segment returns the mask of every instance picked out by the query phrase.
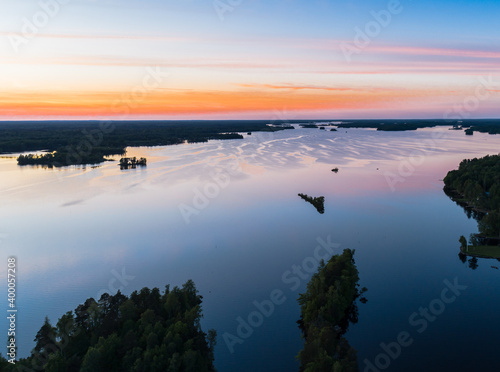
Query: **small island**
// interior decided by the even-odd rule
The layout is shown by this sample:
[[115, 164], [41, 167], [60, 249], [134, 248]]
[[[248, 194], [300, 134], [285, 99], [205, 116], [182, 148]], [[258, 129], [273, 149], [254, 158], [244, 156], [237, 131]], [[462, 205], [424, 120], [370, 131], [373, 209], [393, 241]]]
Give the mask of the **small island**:
[[128, 168], [134, 169], [138, 166], [145, 167], [147, 164], [147, 159], [142, 157], [138, 159], [138, 161], [136, 157], [129, 158], [125, 157], [126, 158], [121, 158], [119, 163], [120, 169], [130, 169]]
[[[354, 250], [345, 249], [341, 255], [333, 255], [327, 263], [322, 260], [317, 271], [312, 277], [307, 286], [307, 291], [299, 296], [298, 301], [301, 307], [301, 316], [298, 323], [305, 341], [303, 349], [299, 353], [297, 358], [300, 362], [300, 371], [359, 371], [355, 350], [344, 336], [348, 329], [350, 323], [357, 324], [358, 314], [357, 299], [365, 292], [366, 288], [359, 290], [359, 275], [354, 259]], [[360, 302], [365, 303], [366, 298], [360, 298]]]
[[312, 129], [316, 129], [319, 127], [314, 123], [304, 123], [302, 124], [299, 125], [303, 128]]
[[64, 150], [44, 153], [39, 155], [35, 154], [19, 155], [17, 159], [18, 165], [22, 166], [29, 165], [35, 165], [50, 168], [58, 168], [73, 165], [77, 165], [98, 164], [107, 161], [105, 157], [116, 151], [118, 153], [123, 151], [119, 149], [118, 150], [104, 151], [97, 150], [91, 153], [79, 154]]
[[324, 196], [316, 197], [311, 197], [305, 194], [299, 193], [298, 196], [299, 196], [304, 200], [308, 202], [314, 206], [320, 214], [324, 214], [324, 200], [325, 200]]

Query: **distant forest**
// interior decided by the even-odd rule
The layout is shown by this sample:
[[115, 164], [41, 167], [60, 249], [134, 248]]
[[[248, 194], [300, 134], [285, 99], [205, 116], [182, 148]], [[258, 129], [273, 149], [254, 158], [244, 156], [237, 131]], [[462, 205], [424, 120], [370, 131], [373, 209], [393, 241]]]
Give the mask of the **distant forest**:
[[288, 122], [278, 121], [128, 121], [50, 121], [46, 122], [0, 122], [0, 153], [8, 153], [38, 151], [44, 150], [49, 152], [39, 156], [31, 154], [20, 157], [17, 162], [21, 165], [43, 165], [54, 167], [81, 164], [94, 164], [104, 162], [106, 156], [125, 153], [126, 146], [160, 146], [180, 144], [186, 142], [190, 143], [203, 142], [215, 139], [243, 139], [242, 132], [249, 133], [257, 131], [273, 132], [293, 128]]
[[479, 159], [475, 158], [471, 160], [467, 159], [461, 162], [458, 170], [453, 170], [449, 172], [444, 179], [445, 186], [444, 191], [451, 197], [458, 202], [464, 203], [471, 208], [484, 213], [484, 217], [480, 218], [478, 225], [480, 234], [486, 237], [500, 237], [500, 155], [489, 155]]
[[[58, 167], [82, 164], [95, 164], [104, 162], [109, 155], [123, 155], [127, 146], [162, 146], [189, 143], [203, 142], [216, 139], [240, 139], [244, 137], [239, 133], [249, 133], [261, 131], [271, 132], [295, 128], [290, 124], [300, 124], [306, 128], [318, 128], [317, 123], [328, 123], [328, 120], [305, 121], [301, 120], [228, 120], [208, 121], [42, 121], [0, 122], [0, 154], [37, 151], [46, 151], [40, 155], [30, 154], [19, 156], [18, 165], [41, 165], [49, 167]], [[470, 135], [475, 132], [500, 133], [500, 119], [466, 119], [460, 120], [350, 120], [338, 125], [339, 128], [375, 128], [380, 131], [403, 131], [440, 126], [451, 126], [459, 130], [465, 129], [466, 134]]]
[[[261, 131], [271, 132], [294, 128], [291, 124], [300, 124], [306, 128], [318, 128], [317, 123], [326, 123], [330, 120], [305, 121], [301, 120], [207, 120], [203, 121], [40, 121], [0, 122], [0, 154], [37, 151], [47, 151], [41, 155], [29, 154], [18, 157], [18, 165], [39, 165], [54, 167], [83, 164], [96, 164], [106, 161], [105, 157], [111, 155], [123, 155], [127, 146], [162, 146], [189, 143], [204, 142], [215, 139], [240, 139], [244, 137], [239, 133], [249, 133]], [[437, 120], [349, 120], [342, 124], [336, 124], [340, 128], [374, 128], [380, 131], [403, 131], [440, 126], [451, 126], [459, 130], [465, 129], [466, 133], [483, 132], [494, 134], [500, 133], [500, 119]]]
[[193, 282], [189, 280], [180, 288], [167, 286], [162, 294], [158, 288], [135, 291], [128, 297], [119, 292], [115, 295], [103, 294], [99, 300], [88, 299], [74, 310], [66, 313], [53, 326], [47, 318], [35, 337], [35, 346], [28, 358], [22, 359], [13, 366], [0, 356], [0, 371], [87, 372], [149, 372], [153, 371], [176, 372], [208, 372], [215, 371], [213, 364], [216, 335], [214, 330], [208, 331], [208, 335], [201, 330], [200, 321], [202, 314], [201, 308], [202, 298], [198, 293]]
[[358, 120], [350, 121], [346, 123], [337, 125], [340, 128], [373, 128], [379, 131], [404, 131], [415, 130], [421, 128], [430, 128], [438, 126], [452, 126], [457, 129], [465, 129], [467, 134], [471, 134], [475, 131], [493, 134], [500, 134], [500, 119], [465, 119], [461, 120], [429, 119], [413, 119], [411, 120]]

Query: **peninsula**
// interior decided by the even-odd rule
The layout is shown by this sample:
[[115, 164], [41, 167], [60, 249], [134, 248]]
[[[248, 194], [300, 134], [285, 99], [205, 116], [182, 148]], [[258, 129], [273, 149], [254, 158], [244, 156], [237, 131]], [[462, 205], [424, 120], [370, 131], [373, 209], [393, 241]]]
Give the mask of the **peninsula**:
[[444, 179], [444, 192], [478, 221], [479, 234], [471, 234], [468, 246], [465, 237], [460, 238], [462, 253], [485, 257], [500, 257], [500, 155], [489, 155], [482, 158], [466, 159], [461, 162], [458, 169], [450, 171]]
[[[301, 364], [300, 371], [359, 371], [356, 355], [356, 351], [348, 342], [344, 336], [350, 323], [356, 323], [358, 311], [356, 300], [365, 292], [366, 288], [359, 290], [359, 275], [354, 259], [355, 250], [345, 249], [342, 254], [332, 256], [327, 263], [322, 260], [317, 272], [313, 275], [307, 286], [307, 291], [299, 295], [298, 302], [301, 308], [301, 315], [298, 323], [305, 341], [304, 346], [297, 356]], [[360, 298], [361, 303], [366, 303], [366, 298]]]

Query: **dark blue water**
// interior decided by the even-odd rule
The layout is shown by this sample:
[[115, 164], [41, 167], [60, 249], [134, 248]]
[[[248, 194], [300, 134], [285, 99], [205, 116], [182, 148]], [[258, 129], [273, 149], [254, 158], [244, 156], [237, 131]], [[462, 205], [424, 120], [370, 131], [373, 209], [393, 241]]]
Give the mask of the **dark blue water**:
[[[209, 143], [145, 149], [129, 149], [131, 155], [148, 157], [148, 169], [122, 171], [112, 162], [95, 169], [47, 170], [17, 167], [14, 159], [0, 159], [1, 259], [1, 275], [5, 276], [7, 257], [13, 255], [18, 258], [19, 354], [28, 356], [35, 335], [46, 315], [53, 321], [88, 298], [119, 289], [126, 294], [146, 286], [180, 285], [192, 278], [204, 298], [202, 327], [217, 329], [216, 366], [219, 371], [291, 371], [299, 369], [295, 357], [303, 344], [296, 323], [300, 313], [296, 300], [311, 276], [316, 256], [342, 252], [343, 248], [354, 248], [361, 286], [367, 287], [367, 304], [359, 304], [359, 322], [348, 329], [347, 338], [356, 350], [362, 370], [371, 363], [376, 369], [397, 371], [498, 370], [495, 352], [499, 327], [499, 271], [490, 267], [498, 261], [479, 260], [479, 268], [472, 270], [458, 259], [459, 237], [476, 231], [476, 223], [442, 192], [442, 178], [464, 158], [499, 152], [500, 137], [481, 135], [466, 137], [460, 132], [438, 129], [391, 133], [350, 129], [347, 133], [298, 129], [270, 134], [255, 134], [240, 141], [213, 141]], [[445, 280], [467, 286], [452, 302], [439, 307]], [[298, 197], [297, 193], [326, 196], [325, 214], [319, 215], [313, 207]], [[417, 313], [432, 303], [439, 314], [423, 328], [423, 316]], [[266, 315], [259, 315], [255, 302], [268, 305], [273, 293], [280, 299]], [[238, 317], [255, 325], [250, 331], [238, 333]], [[411, 345], [398, 347], [393, 344], [402, 333], [411, 339]], [[338, 175], [330, 171], [335, 165], [340, 168]], [[392, 347], [390, 356], [381, 343]], [[318, 242], [327, 242], [328, 250]], [[292, 273], [299, 266], [300, 274]]]

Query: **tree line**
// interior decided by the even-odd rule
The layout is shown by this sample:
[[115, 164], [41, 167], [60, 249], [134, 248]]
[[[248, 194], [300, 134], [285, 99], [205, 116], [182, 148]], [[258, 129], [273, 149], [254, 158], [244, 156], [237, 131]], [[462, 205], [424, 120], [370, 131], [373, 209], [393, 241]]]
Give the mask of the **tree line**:
[[500, 119], [463, 119], [459, 120], [439, 119], [412, 119], [402, 120], [386, 119], [384, 120], [354, 120], [344, 123], [338, 125], [339, 128], [373, 128], [379, 131], [411, 131], [423, 128], [432, 128], [438, 126], [451, 126], [456, 129], [464, 129], [466, 134], [471, 134], [475, 131], [488, 133], [491, 134], [496, 134], [500, 133]]
[[24, 156], [19, 159], [19, 165], [31, 165], [64, 166], [78, 164], [93, 164], [103, 162], [105, 156], [125, 153], [126, 147], [139, 146], [162, 146], [189, 143], [204, 142], [215, 139], [240, 139], [244, 137], [239, 133], [260, 131], [271, 132], [294, 128], [285, 121], [223, 121], [49, 121], [27, 122], [0, 122], [0, 153], [8, 153], [38, 151], [45, 150], [53, 155], [41, 156]]
[[458, 170], [453, 170], [449, 172], [444, 179], [445, 186], [444, 191], [456, 200], [464, 202], [469, 207], [483, 212], [474, 215], [478, 220], [478, 226], [480, 234], [486, 237], [500, 237], [500, 155], [488, 155], [482, 158], [466, 159], [460, 163]]
[[[204, 333], [200, 327], [202, 297], [198, 292], [193, 281], [189, 279], [181, 288], [166, 286], [163, 292], [156, 288], [144, 288], [125, 297], [119, 290], [114, 296], [104, 293], [98, 301], [91, 298], [60, 317], [54, 326], [47, 317], [34, 338], [35, 345], [29, 356], [12, 365], [0, 355], [0, 370], [7, 372], [156, 372], [214, 372], [215, 329]], [[359, 371], [355, 349], [350, 345], [344, 336], [350, 324], [356, 323], [358, 319], [357, 301], [366, 302], [362, 295], [367, 288], [359, 289], [359, 275], [354, 259], [355, 250], [345, 249], [342, 254], [333, 255], [326, 264], [322, 259], [317, 270], [308, 283], [306, 292], [299, 295], [298, 301], [302, 315], [297, 322], [305, 342], [297, 357], [300, 362], [300, 372], [328, 372], [335, 371], [352, 372]]]
[[47, 318], [35, 337], [35, 346], [29, 357], [19, 360], [16, 365], [9, 364], [5, 359], [0, 357], [0, 370], [7, 372], [12, 371], [74, 372], [145, 372], [156, 371], [175, 372], [179, 371], [200, 372], [208, 372], [215, 371], [213, 364], [214, 357], [213, 353], [216, 340], [216, 331], [210, 330], [207, 334], [203, 332], [200, 325], [202, 296], [199, 295], [194, 283], [190, 279], [181, 288], [166, 286], [162, 294], [158, 288], [135, 291], [128, 297], [119, 292], [114, 295], [104, 293], [98, 301], [90, 298], [74, 310], [63, 315], [53, 326]]

